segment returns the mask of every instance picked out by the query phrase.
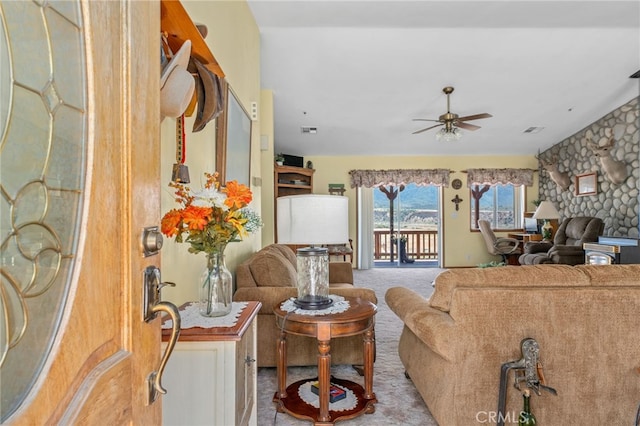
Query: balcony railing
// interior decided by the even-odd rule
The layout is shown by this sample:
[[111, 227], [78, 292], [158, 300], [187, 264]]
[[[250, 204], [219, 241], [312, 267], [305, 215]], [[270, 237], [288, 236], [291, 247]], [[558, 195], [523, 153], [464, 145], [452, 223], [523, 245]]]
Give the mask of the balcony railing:
[[[438, 259], [438, 238], [437, 230], [404, 230], [400, 232], [400, 237], [406, 237], [406, 249], [407, 257], [417, 260], [434, 260]], [[374, 229], [374, 260], [391, 260], [391, 248], [393, 243], [390, 234], [389, 229]], [[393, 249], [394, 255], [394, 259], [398, 259], [399, 251], [397, 244]]]

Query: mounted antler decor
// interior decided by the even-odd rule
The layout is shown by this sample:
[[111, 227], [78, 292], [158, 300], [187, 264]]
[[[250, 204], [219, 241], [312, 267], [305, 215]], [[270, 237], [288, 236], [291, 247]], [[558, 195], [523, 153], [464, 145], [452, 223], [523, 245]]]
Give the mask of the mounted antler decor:
[[600, 160], [601, 166], [606, 179], [615, 184], [621, 184], [627, 179], [628, 175], [627, 165], [623, 161], [615, 160], [611, 155], [610, 151], [615, 144], [614, 136], [612, 133], [607, 142], [604, 146], [600, 146], [599, 143], [593, 143], [591, 137], [585, 138], [587, 145]]
[[571, 182], [568, 172], [560, 172], [558, 166], [559, 161], [557, 156], [552, 157], [551, 161], [548, 161], [543, 158], [539, 158], [540, 153], [534, 157], [539, 160], [543, 168], [549, 173], [550, 177], [556, 184], [559, 187], [564, 191], [568, 189]]

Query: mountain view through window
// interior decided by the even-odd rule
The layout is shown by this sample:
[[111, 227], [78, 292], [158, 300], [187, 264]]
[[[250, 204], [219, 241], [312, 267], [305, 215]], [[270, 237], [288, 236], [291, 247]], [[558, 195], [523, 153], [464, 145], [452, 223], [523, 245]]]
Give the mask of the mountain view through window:
[[[404, 229], [424, 229], [437, 230], [438, 224], [438, 200], [439, 194], [438, 187], [434, 186], [420, 186], [413, 184], [407, 184], [394, 201], [394, 230], [398, 230], [399, 225]], [[391, 221], [390, 212], [390, 202], [386, 194], [376, 188], [374, 191], [374, 229], [389, 229]], [[398, 186], [393, 188], [397, 190]]]

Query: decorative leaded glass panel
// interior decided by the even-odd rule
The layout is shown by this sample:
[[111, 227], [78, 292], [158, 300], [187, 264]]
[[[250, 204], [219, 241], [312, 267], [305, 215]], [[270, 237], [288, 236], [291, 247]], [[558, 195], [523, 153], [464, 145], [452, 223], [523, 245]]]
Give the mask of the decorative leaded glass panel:
[[78, 1], [9, 1], [0, 1], [0, 291], [0, 420], [4, 421], [18, 408], [32, 389], [48, 357], [59, 327], [68, 294], [75, 260], [85, 187], [87, 120], [86, 112], [87, 96], [86, 62], [81, 8]]

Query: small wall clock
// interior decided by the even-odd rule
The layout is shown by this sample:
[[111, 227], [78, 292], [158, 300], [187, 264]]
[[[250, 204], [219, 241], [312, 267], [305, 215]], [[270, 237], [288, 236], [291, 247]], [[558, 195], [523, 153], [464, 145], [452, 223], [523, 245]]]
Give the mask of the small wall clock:
[[462, 186], [462, 183], [460, 179], [454, 179], [451, 184], [452, 184], [453, 189], [459, 190]]

